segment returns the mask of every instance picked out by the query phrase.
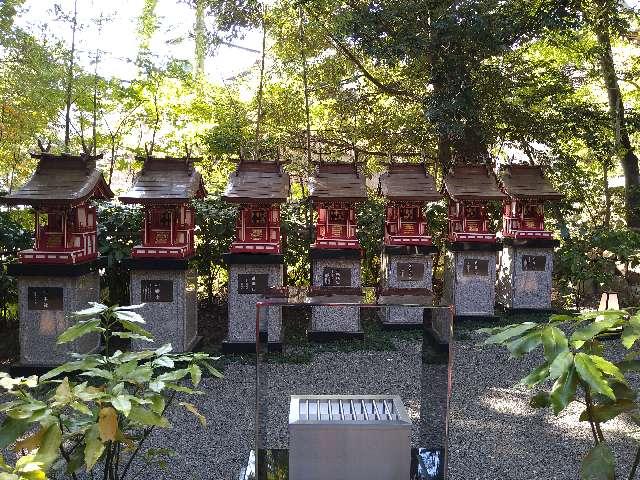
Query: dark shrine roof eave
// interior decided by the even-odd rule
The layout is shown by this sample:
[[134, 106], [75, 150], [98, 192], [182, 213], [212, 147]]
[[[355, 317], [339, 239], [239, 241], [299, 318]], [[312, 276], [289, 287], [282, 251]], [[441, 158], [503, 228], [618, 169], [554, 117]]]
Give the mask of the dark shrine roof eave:
[[6, 196], [0, 198], [0, 204], [15, 206], [22, 205], [37, 207], [46, 205], [74, 207], [92, 200], [108, 200], [115, 197], [109, 186], [100, 172], [96, 179], [95, 184], [92, 188], [82, 195], [78, 196], [66, 196], [62, 197], [50, 196], [46, 196], [46, 189], [42, 193], [30, 194], [25, 194], [24, 189], [34, 180], [35, 174], [22, 188], [15, 192]]
[[435, 193], [431, 195], [405, 195], [407, 196], [399, 195], [385, 195], [384, 198], [391, 201], [398, 202], [408, 201], [409, 202], [436, 202], [441, 200], [445, 197], [440, 194]]
[[287, 198], [264, 198], [244, 197], [240, 197], [223, 195], [221, 198], [225, 201], [230, 203], [241, 204], [263, 204], [265, 205], [286, 203]]

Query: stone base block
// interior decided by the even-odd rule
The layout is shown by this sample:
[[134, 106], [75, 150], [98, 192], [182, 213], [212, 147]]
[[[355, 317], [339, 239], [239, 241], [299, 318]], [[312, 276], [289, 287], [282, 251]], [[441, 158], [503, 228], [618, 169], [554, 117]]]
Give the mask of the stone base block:
[[338, 306], [334, 307], [326, 306], [312, 306], [311, 330], [317, 332], [361, 332], [360, 315], [360, 308], [357, 306]]
[[401, 306], [386, 306], [381, 308], [381, 317], [384, 327], [393, 325], [404, 326], [410, 326], [423, 327], [424, 308]]
[[[283, 285], [284, 268], [282, 264], [239, 264], [229, 264], [229, 290], [228, 311], [229, 325], [227, 342], [231, 344], [249, 342], [255, 346], [256, 317], [257, 311], [256, 303], [264, 300], [265, 289], [272, 287], [279, 287]], [[261, 307], [260, 331], [268, 334], [269, 343], [281, 343], [282, 307], [274, 306], [267, 307]]]
[[507, 310], [533, 310], [544, 311], [551, 310], [551, 295], [553, 264], [553, 248], [540, 248], [509, 246], [505, 245], [500, 255], [498, 274], [498, 282], [497, 291], [499, 303]]
[[443, 300], [445, 304], [454, 305], [456, 316], [486, 317], [494, 315], [496, 272], [497, 253], [488, 248], [487, 250], [447, 251], [445, 259], [445, 271]]
[[197, 316], [197, 275], [195, 269], [178, 269], [174, 270], [131, 270], [130, 302], [134, 305], [143, 303], [146, 305], [137, 311], [146, 321], [145, 328], [153, 334], [154, 343], [136, 340], [132, 340], [131, 346], [133, 350], [138, 350], [154, 348], [167, 343], [171, 343], [175, 352], [186, 352], [195, 347], [198, 341], [197, 334], [198, 325]]
[[[99, 277], [96, 271], [76, 276], [67, 277], [51, 276], [30, 276], [18, 277], [19, 319], [20, 365], [25, 367], [36, 366], [44, 368], [56, 366], [70, 360], [69, 352], [88, 353], [100, 349], [100, 335], [86, 335], [73, 342], [61, 345], [56, 345], [57, 337], [76, 322], [69, 315], [74, 312], [89, 307], [88, 302], [98, 302], [100, 292]], [[40, 266], [45, 274], [47, 266]]]

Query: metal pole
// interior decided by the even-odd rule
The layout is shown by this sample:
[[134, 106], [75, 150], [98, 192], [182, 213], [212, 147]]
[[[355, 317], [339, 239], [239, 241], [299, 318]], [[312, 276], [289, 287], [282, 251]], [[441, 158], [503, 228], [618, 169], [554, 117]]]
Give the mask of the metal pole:
[[256, 309], [255, 339], [256, 351], [255, 392], [256, 397], [255, 414], [255, 478], [259, 480], [259, 469], [260, 461], [259, 463], [260, 433], [260, 416], [259, 412], [260, 402], [260, 376], [259, 372], [260, 368], [260, 312], [263, 302], [256, 302]]

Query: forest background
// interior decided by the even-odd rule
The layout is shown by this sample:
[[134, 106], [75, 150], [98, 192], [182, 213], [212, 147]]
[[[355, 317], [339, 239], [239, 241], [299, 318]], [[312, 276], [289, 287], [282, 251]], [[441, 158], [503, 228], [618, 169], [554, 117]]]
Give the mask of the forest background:
[[[357, 156], [373, 180], [389, 160], [424, 162], [440, 186], [443, 174], [455, 162], [504, 164], [518, 162], [542, 164], [555, 187], [567, 196], [547, 209], [547, 223], [562, 241], [555, 260], [554, 302], [560, 307], [579, 307], [593, 302], [603, 288], [621, 291], [623, 305], [640, 301], [640, 204], [637, 149], [640, 138], [640, 26], [637, 3], [611, 0], [275, 0], [265, 3], [252, 0], [139, 0], [120, 3], [94, 0], [5, 0], [0, 3], [0, 196], [21, 187], [36, 167], [29, 153], [49, 144], [52, 151], [105, 153], [100, 165], [116, 194], [128, 190], [145, 154], [202, 157], [198, 165], [211, 196], [197, 205], [199, 217], [197, 257], [202, 298], [207, 302], [224, 301], [226, 274], [220, 262], [232, 239], [236, 212], [219, 198], [239, 156], [288, 160], [293, 194], [283, 210], [289, 284], [308, 284], [308, 247], [313, 235], [306, 180], [316, 159], [352, 159]], [[105, 302], [127, 303], [128, 276], [121, 263], [139, 239], [140, 210], [113, 202], [100, 206], [99, 249], [110, 261], [103, 277]], [[15, 322], [15, 281], [6, 274], [6, 265], [31, 244], [33, 221], [28, 209], [0, 209], [0, 321]], [[365, 251], [364, 284], [375, 285], [378, 277], [383, 205], [372, 180], [369, 200], [359, 207], [359, 235]], [[443, 244], [446, 223], [444, 202], [428, 206], [435, 243]], [[133, 23], [121, 20], [122, 14], [137, 9]], [[114, 62], [113, 45], [127, 46]], [[441, 271], [436, 270], [434, 289], [440, 289]], [[499, 205], [494, 206], [495, 227], [500, 223]]]

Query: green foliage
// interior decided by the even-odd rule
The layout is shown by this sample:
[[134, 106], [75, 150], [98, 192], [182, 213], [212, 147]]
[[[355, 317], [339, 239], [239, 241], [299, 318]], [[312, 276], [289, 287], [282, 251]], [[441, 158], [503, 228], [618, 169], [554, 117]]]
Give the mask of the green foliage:
[[308, 199], [292, 200], [286, 203], [281, 206], [281, 218], [285, 241], [284, 244], [285, 263], [287, 270], [287, 279], [288, 285], [295, 286], [302, 286], [309, 285], [310, 281], [310, 259], [309, 254], [314, 230], [313, 228], [311, 208], [310, 203]]
[[[582, 480], [607, 480], [615, 478], [615, 461], [612, 451], [607, 444], [600, 425], [623, 414], [629, 414], [637, 424], [640, 406], [637, 402], [637, 394], [626, 375], [640, 369], [640, 363], [636, 359], [640, 354], [640, 350], [632, 350], [640, 337], [640, 312], [632, 315], [625, 310], [588, 312], [576, 316], [552, 315], [548, 322], [538, 324], [529, 322], [479, 330], [490, 335], [483, 344], [504, 345], [516, 358], [542, 347], [545, 361], [520, 381], [524, 386], [544, 388], [533, 396], [530, 403], [535, 408], [552, 408], [556, 416], [578, 397], [584, 396], [585, 409], [580, 416], [580, 421], [589, 423], [595, 446], [583, 459], [581, 474]], [[623, 361], [611, 361], [606, 358], [607, 352], [600, 336], [615, 329], [622, 330], [621, 343], [629, 352]], [[547, 390], [552, 381], [551, 390]]]
[[[74, 360], [57, 367], [40, 377], [14, 378], [0, 371], [0, 385], [13, 400], [0, 404], [0, 411], [7, 416], [0, 427], [0, 449], [15, 443], [15, 449], [32, 453], [16, 463], [15, 473], [22, 476], [3, 476], [0, 472], [0, 478], [33, 480], [46, 478], [42, 471], [50, 471], [75, 477], [81, 470], [91, 471], [99, 464], [106, 480], [120, 480], [132, 477], [131, 464], [141, 451], [146, 440], [155, 428], [172, 428], [165, 414], [177, 393], [196, 394], [204, 370], [217, 377], [222, 376], [212, 364], [218, 359], [202, 353], [171, 354], [170, 343], [156, 349], [131, 352], [111, 351], [110, 343], [113, 338], [137, 338], [151, 341], [151, 335], [143, 328], [145, 321], [135, 310], [141, 306], [111, 307], [92, 302], [90, 307], [72, 315], [78, 321], [58, 338], [58, 343], [66, 343], [88, 334], [100, 334], [106, 351], [98, 354], [74, 354]], [[205, 419], [192, 404], [181, 402], [182, 406], [205, 425]], [[0, 461], [0, 471], [15, 472]], [[151, 451], [149, 463], [158, 462]], [[184, 384], [191, 381], [192, 389]], [[28, 431], [27, 436], [19, 440]]]
[[129, 300], [129, 272], [123, 263], [124, 259], [130, 257], [132, 248], [140, 242], [140, 231], [142, 227], [142, 211], [139, 207], [110, 203], [99, 205], [98, 214], [98, 245], [100, 255], [106, 258], [107, 263], [105, 273], [101, 278], [103, 286], [102, 294], [111, 304], [127, 304]]
[[364, 251], [364, 256], [362, 266], [362, 281], [363, 285], [377, 285], [380, 272], [380, 260], [384, 222], [384, 200], [382, 197], [369, 195], [366, 201], [360, 203], [357, 208], [357, 217], [358, 223], [357, 234], [360, 244]]

